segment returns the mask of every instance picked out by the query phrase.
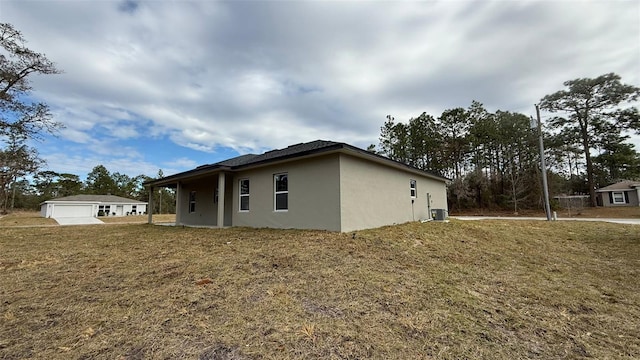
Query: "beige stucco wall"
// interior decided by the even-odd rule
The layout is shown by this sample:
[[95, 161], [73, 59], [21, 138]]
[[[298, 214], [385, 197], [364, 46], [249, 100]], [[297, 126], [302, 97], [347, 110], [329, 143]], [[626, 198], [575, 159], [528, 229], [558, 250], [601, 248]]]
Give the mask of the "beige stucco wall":
[[[274, 165], [234, 174], [233, 185], [233, 226], [281, 228], [318, 229], [340, 231], [340, 207], [339, 154], [331, 154], [303, 160]], [[274, 174], [288, 172], [288, 212], [274, 211]], [[250, 212], [239, 212], [239, 179], [250, 179]]]
[[[435, 180], [414, 173], [392, 168], [345, 154], [340, 155], [341, 210], [342, 218], [341, 231], [345, 232], [388, 225], [397, 224], [429, 218], [427, 206], [427, 192], [431, 200], [430, 209], [442, 208], [447, 210], [446, 191], [446, 185], [444, 181]], [[413, 202], [410, 193], [410, 182], [413, 178], [417, 183], [417, 195]]]
[[[313, 229], [319, 229], [345, 232], [426, 219], [430, 216], [427, 204], [427, 193], [430, 194], [431, 203], [429, 209], [447, 208], [445, 183], [413, 172], [393, 168], [343, 153], [335, 153], [239, 172], [226, 174], [225, 209], [225, 226]], [[177, 194], [178, 224], [197, 226], [217, 226], [217, 214], [218, 204], [214, 202], [214, 191], [218, 184], [218, 173], [208, 177], [181, 183]], [[289, 186], [288, 211], [274, 211], [274, 174], [287, 173]], [[250, 211], [239, 212], [239, 179], [250, 179]], [[189, 193], [196, 190], [196, 211], [189, 214]], [[413, 200], [410, 195], [410, 180], [417, 180], [417, 196]]]
[[[218, 182], [218, 174], [214, 176], [189, 182], [182, 182], [180, 190], [177, 195], [176, 206], [180, 208], [177, 212], [180, 218], [176, 220], [177, 224], [196, 226], [217, 226], [217, 203], [214, 203], [214, 192]], [[189, 196], [192, 191], [196, 191], [196, 203], [195, 212], [189, 213]]]

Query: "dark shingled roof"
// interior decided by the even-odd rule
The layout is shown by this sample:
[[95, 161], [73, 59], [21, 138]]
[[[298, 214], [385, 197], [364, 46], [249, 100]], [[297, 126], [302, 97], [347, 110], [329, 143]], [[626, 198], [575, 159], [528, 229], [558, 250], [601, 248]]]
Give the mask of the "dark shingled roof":
[[145, 202], [112, 195], [93, 195], [86, 194], [82, 195], [76, 195], [58, 198], [47, 200], [50, 201], [60, 201], [89, 202], [96, 203], [94, 202], [111, 203], [115, 203], [138, 204], [145, 204]]
[[336, 142], [321, 140], [317, 140], [306, 143], [301, 143], [289, 146], [287, 148], [268, 151], [260, 155], [252, 154], [243, 155], [216, 163], [200, 166], [196, 169], [211, 167], [228, 167], [235, 168], [255, 164], [272, 160], [294, 156], [296, 156], [326, 148], [339, 146], [342, 144]]
[[322, 140], [317, 140], [312, 142], [295, 144], [282, 149], [271, 150], [259, 155], [253, 154], [248, 154], [225, 160], [216, 163], [199, 166], [195, 169], [172, 175], [159, 179], [146, 182], [145, 186], [157, 184], [164, 185], [175, 181], [176, 179], [191, 176], [200, 176], [219, 169], [226, 171], [233, 171], [278, 161], [282, 161], [333, 151], [346, 150], [352, 152], [359, 153], [374, 160], [382, 161], [406, 168], [408, 170], [420, 172], [437, 179], [445, 181], [448, 179], [442, 177], [413, 167], [385, 157], [344, 143]]
[[[251, 154], [245, 154], [247, 155], [242, 155], [237, 157], [222, 161], [215, 164], [215, 165], [219, 165], [223, 166], [232, 167], [243, 165], [251, 162], [252, 159], [258, 156], [259, 155]], [[209, 165], [204, 165], [207, 166], [211, 166]]]

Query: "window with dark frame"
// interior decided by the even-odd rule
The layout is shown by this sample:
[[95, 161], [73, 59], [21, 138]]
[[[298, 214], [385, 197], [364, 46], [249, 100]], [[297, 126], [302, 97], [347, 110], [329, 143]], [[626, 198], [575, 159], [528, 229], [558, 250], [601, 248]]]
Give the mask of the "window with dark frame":
[[416, 198], [417, 196], [417, 185], [416, 180], [410, 180], [410, 194], [411, 198]]
[[250, 184], [249, 179], [240, 179], [239, 182], [239, 210], [244, 212], [248, 212], [250, 208]]
[[274, 174], [274, 211], [288, 211], [288, 173], [282, 173], [280, 174]]
[[189, 195], [189, 213], [191, 213], [195, 212], [196, 202], [196, 193], [195, 191], [191, 191]]

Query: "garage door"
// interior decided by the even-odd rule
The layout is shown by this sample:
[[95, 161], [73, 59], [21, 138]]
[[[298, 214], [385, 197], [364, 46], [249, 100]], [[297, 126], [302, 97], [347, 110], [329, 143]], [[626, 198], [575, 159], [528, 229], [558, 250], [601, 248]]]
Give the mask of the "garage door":
[[61, 218], [64, 217], [92, 217], [93, 207], [92, 205], [60, 205], [56, 204], [54, 207], [52, 217], [56, 218], [57, 217]]

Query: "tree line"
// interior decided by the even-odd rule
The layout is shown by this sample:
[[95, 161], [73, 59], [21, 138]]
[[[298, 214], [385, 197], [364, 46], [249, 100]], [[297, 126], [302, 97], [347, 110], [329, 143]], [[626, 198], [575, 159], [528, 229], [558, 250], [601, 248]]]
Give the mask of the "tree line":
[[[379, 145], [371, 145], [369, 149], [418, 168], [449, 178], [448, 197], [450, 209], [481, 208], [519, 209], [541, 207], [542, 192], [536, 134], [530, 127], [531, 117], [524, 114], [499, 110], [491, 113], [481, 103], [473, 101], [469, 107], [448, 109], [437, 116], [423, 113], [403, 123], [388, 115], [381, 128]], [[553, 115], [544, 121], [545, 159], [550, 166], [548, 172], [551, 194], [588, 194], [592, 206], [596, 204], [595, 189], [622, 179], [640, 179], [640, 157], [633, 145], [628, 142], [628, 132], [640, 133], [640, 116], [637, 106], [628, 106], [638, 100], [640, 88], [622, 83], [619, 75], [611, 73], [594, 78], [582, 78], [564, 82], [565, 89], [543, 97], [539, 103], [540, 107]], [[82, 182], [77, 175], [42, 170], [45, 164], [34, 147], [29, 146], [29, 141], [42, 139], [43, 134], [54, 134], [63, 126], [55, 121], [47, 104], [32, 100], [30, 78], [34, 75], [56, 75], [62, 72], [45, 55], [29, 49], [21, 33], [8, 23], [0, 23], [0, 213], [14, 207], [36, 208], [41, 201], [80, 193], [111, 194], [146, 201], [148, 196], [140, 185], [149, 178], [109, 172], [103, 165], [97, 165]], [[156, 202], [159, 210], [175, 211], [175, 195], [169, 190], [163, 189]]]
[[26, 42], [21, 33], [8, 23], [0, 23], [0, 210], [5, 212], [16, 193], [15, 185], [19, 179], [36, 172], [43, 164], [36, 149], [28, 145], [29, 140], [39, 140], [42, 133], [54, 133], [61, 125], [55, 122], [48, 106], [42, 102], [33, 101], [31, 95], [32, 88], [29, 77], [34, 74], [48, 75], [61, 73], [52, 62], [43, 55], [25, 47]]
[[[63, 73], [45, 55], [29, 49], [21, 32], [8, 23], [0, 23], [0, 213], [5, 213], [10, 209], [16, 208], [37, 209], [42, 201], [60, 197], [82, 194], [110, 194], [148, 202], [148, 196], [141, 183], [153, 179], [143, 175], [132, 177], [117, 172], [111, 173], [102, 165], [96, 166], [87, 176], [86, 182], [81, 181], [78, 175], [51, 171], [42, 171], [45, 163], [40, 157], [36, 148], [29, 145], [29, 141], [40, 141], [43, 134], [55, 134], [63, 125], [54, 121], [49, 106], [42, 102], [33, 101], [30, 77], [36, 75], [53, 75]], [[171, 190], [161, 189], [155, 202], [155, 212], [175, 212], [175, 195]], [[161, 169], [157, 176], [163, 177]]]
[[[448, 201], [451, 211], [471, 208], [512, 209], [538, 208], [543, 205], [537, 129], [531, 126], [533, 118], [524, 114], [502, 111], [490, 112], [479, 102], [473, 101], [469, 107], [444, 110], [438, 117], [425, 113], [401, 123], [389, 114], [381, 127], [379, 145], [370, 145], [369, 150], [450, 179], [448, 190]], [[565, 89], [543, 97], [540, 102], [541, 108], [554, 115], [545, 122], [543, 136], [546, 147], [544, 157], [550, 166], [548, 172], [551, 194], [587, 194], [591, 204], [595, 206], [595, 189], [622, 179], [640, 179], [640, 155], [628, 141], [630, 132], [640, 133], [640, 118], [637, 107], [622, 107], [638, 99], [640, 88], [623, 84], [617, 74], [606, 74], [594, 79], [578, 79], [565, 82]]]
[[[14, 183], [10, 190], [10, 197], [5, 210], [16, 208], [37, 210], [41, 202], [57, 198], [81, 194], [112, 195], [148, 202], [149, 194], [143, 183], [164, 176], [162, 170], [159, 170], [157, 177], [153, 178], [145, 175], [131, 176], [117, 172], [109, 172], [105, 166], [97, 165], [88, 173], [85, 181], [81, 181], [78, 175], [67, 173], [60, 173], [48, 170], [36, 172], [31, 180], [23, 179]], [[154, 213], [175, 213], [175, 192], [170, 189], [161, 188], [154, 196]]]

